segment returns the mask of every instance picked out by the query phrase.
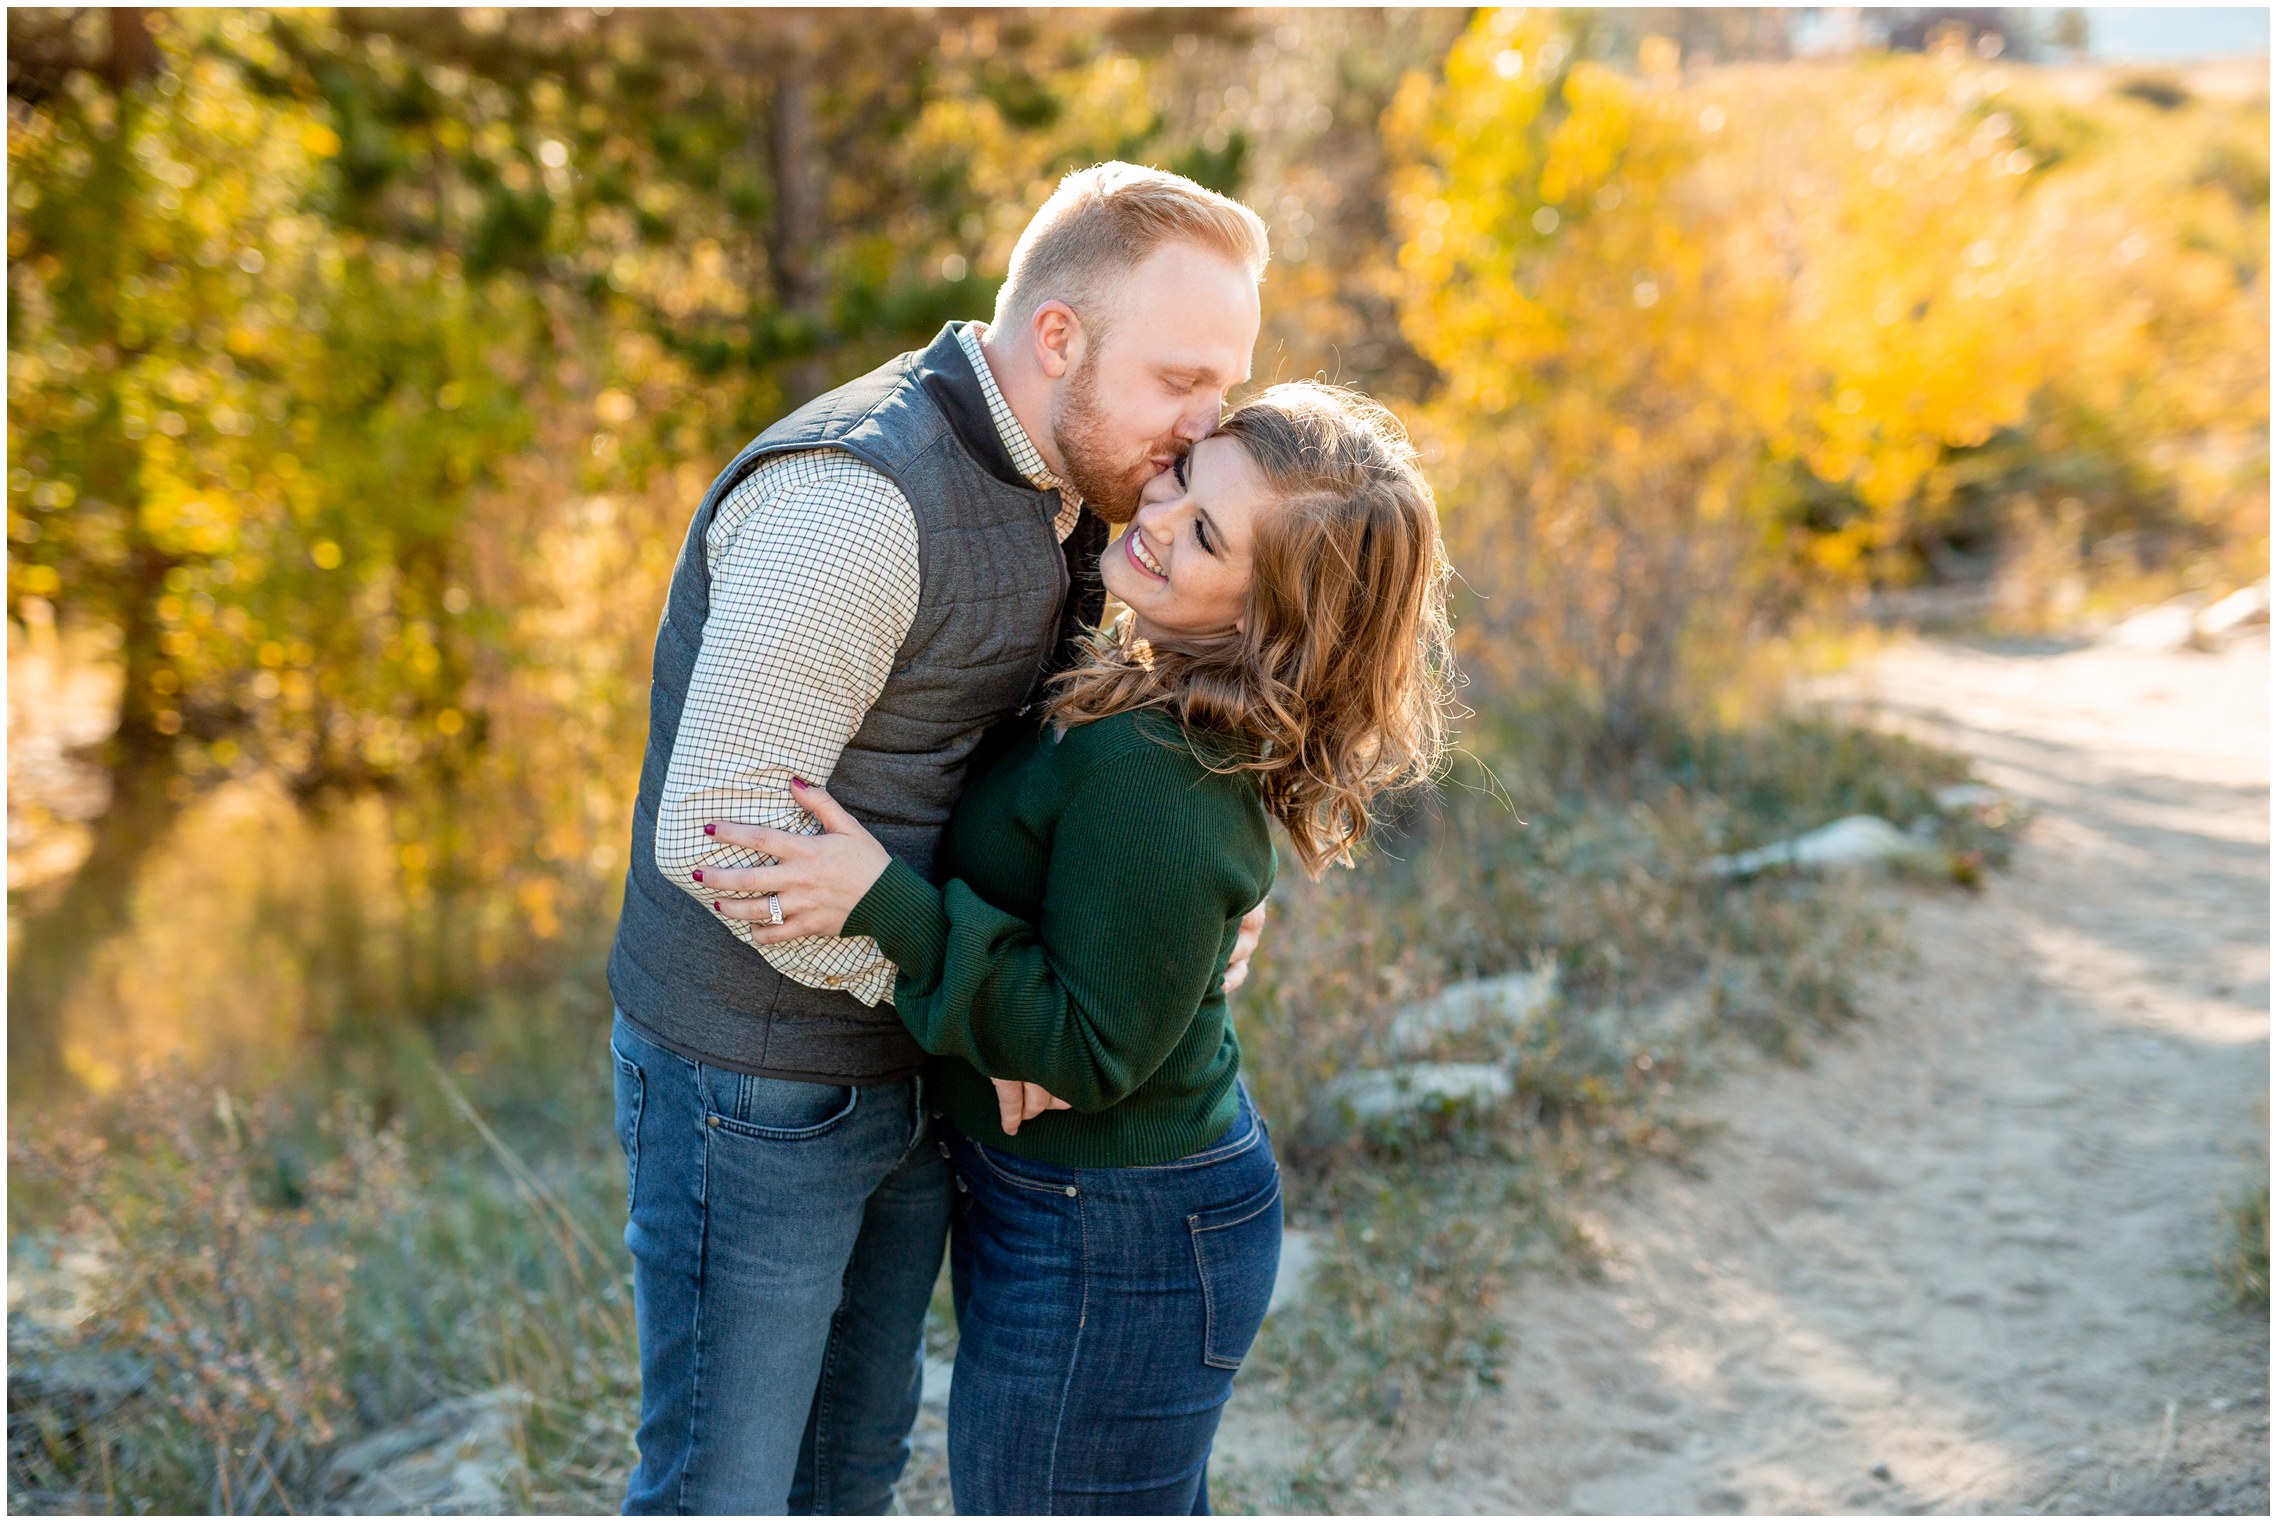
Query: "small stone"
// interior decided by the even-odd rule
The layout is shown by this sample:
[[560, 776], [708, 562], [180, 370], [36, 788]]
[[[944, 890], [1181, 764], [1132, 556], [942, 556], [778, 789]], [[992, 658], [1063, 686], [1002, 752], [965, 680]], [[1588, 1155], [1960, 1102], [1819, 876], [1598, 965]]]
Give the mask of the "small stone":
[[1702, 868], [1710, 877], [1746, 879], [1773, 867], [1826, 871], [1869, 868], [1910, 862], [1927, 865], [1943, 860], [1935, 847], [1910, 836], [1889, 821], [1876, 816], [1858, 815], [1841, 819], [1803, 835], [1754, 850], [1712, 858]]
[[1877, 1463], [1868, 1471], [1872, 1478], [1880, 1482], [1887, 1483], [1893, 1479], [1893, 1473], [1890, 1466], [1886, 1463]]
[[1998, 807], [2009, 802], [2008, 796], [2000, 790], [1979, 782], [1972, 781], [1945, 786], [1934, 791], [1933, 800], [1939, 810], [1949, 814], [1956, 814], [1975, 809]]
[[353, 1441], [336, 1451], [319, 1479], [318, 1490], [328, 1500], [325, 1511], [350, 1514], [421, 1513], [432, 1515], [492, 1515], [515, 1510], [528, 1484], [520, 1430], [533, 1399], [523, 1390], [508, 1387], [440, 1402], [396, 1426]]
[[2269, 623], [2271, 604], [2269, 581], [2265, 578], [2216, 601], [2197, 613], [2194, 620], [2195, 633], [2202, 639], [2215, 640], [2252, 624]]
[[1439, 1038], [1462, 1036], [1483, 1028], [1504, 1033], [1520, 1029], [1551, 1007], [1558, 995], [1558, 971], [1553, 963], [1537, 970], [1456, 982], [1429, 1001], [1404, 1008], [1395, 1015], [1386, 1031], [1391, 1047], [1400, 1053], [1421, 1055]]
[[2216, 1398], [2208, 1402], [2209, 1408], [2215, 1412], [2227, 1412], [2236, 1404], [2232, 1398]]
[[2130, 615], [2104, 634], [2097, 643], [2108, 648], [2139, 651], [2175, 651], [2189, 647], [2197, 633], [2198, 598], [2186, 595]]
[[1306, 1117], [1303, 1140], [1314, 1145], [1328, 1144], [1357, 1126], [1409, 1113], [1451, 1114], [1464, 1111], [1486, 1110], [1511, 1097], [1515, 1086], [1511, 1073], [1500, 1065], [1476, 1063], [1415, 1063], [1384, 1070], [1364, 1070], [1343, 1075], [1330, 1084]]

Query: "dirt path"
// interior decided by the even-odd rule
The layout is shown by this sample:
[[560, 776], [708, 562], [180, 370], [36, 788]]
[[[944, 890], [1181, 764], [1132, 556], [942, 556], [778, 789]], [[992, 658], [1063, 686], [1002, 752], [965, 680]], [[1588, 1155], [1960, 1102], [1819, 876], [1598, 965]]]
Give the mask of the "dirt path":
[[1367, 1500], [1383, 1512], [2268, 1511], [2268, 1323], [2227, 1309], [2207, 1272], [2223, 1236], [2218, 1211], [2259, 1169], [2269, 1040], [2268, 643], [2258, 639], [2225, 652], [1996, 654], [1936, 643], [1894, 650], [1847, 686], [1893, 721], [1978, 757], [1982, 776], [2038, 806], [2014, 867], [1981, 894], [1904, 892], [1913, 957], [1869, 987], [1869, 1019], [1802, 1069], [1767, 1067], [1738, 1076], [1702, 1102], [1724, 1130], [1700, 1154], [1701, 1177], [1661, 1170], [1606, 1207], [1598, 1226], [1611, 1252], [1602, 1281], [1531, 1279], [1508, 1299], [1515, 1352], [1500, 1393], [1475, 1407], [1442, 1470]]

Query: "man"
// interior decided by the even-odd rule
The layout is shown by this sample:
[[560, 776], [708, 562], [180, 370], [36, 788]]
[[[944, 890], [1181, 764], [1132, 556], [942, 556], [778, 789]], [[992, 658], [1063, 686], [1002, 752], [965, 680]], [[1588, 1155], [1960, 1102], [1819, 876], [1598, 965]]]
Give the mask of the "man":
[[983, 730], [1022, 707], [1104, 604], [1095, 566], [1110, 523], [1129, 520], [1141, 485], [1216, 426], [1227, 390], [1248, 376], [1267, 242], [1256, 214], [1177, 175], [1110, 163], [1067, 177], [1019, 240], [991, 324], [952, 324], [932, 343], [803, 407], [746, 446], [699, 504], [674, 573], [656, 647], [650, 736], [635, 812], [625, 907], [610, 961], [618, 1136], [626, 1154], [643, 1393], [630, 1512], [881, 1512], [891, 1499], [919, 1402], [922, 1326], [943, 1250], [952, 1183], [927, 1123], [920, 1053], [891, 1010], [893, 970], [870, 940], [812, 938], [759, 949], [703, 886], [704, 870], [767, 861], [718, 844], [704, 827], [725, 820], [811, 830], [789, 783], [821, 782], [896, 853], [924, 872]]

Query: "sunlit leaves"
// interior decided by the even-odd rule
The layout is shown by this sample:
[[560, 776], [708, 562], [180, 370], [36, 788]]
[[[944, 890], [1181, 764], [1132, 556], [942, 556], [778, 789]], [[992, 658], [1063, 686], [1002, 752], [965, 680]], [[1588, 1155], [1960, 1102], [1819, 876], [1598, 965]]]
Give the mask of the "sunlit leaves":
[[[431, 254], [393, 249], [331, 224], [316, 208], [342, 138], [311, 103], [257, 87], [255, 75], [282, 62], [262, 18], [190, 12], [162, 33], [162, 73], [118, 96], [86, 76], [11, 121], [11, 441], [11, 592], [55, 600], [67, 621], [128, 630], [129, 701], [159, 734], [199, 742], [189, 764], [227, 768], [252, 754], [304, 781], [393, 775], [439, 745], [432, 716], [450, 705], [457, 676], [418, 618], [447, 575], [451, 529], [491, 456], [516, 444], [523, 405], [490, 350], [526, 325]], [[365, 638], [369, 623], [407, 625], [414, 634]]]
[[1606, 703], [1671, 694], [1682, 650], [1695, 662], [1766, 607], [1859, 580], [1906, 581], [1947, 537], [1985, 548], [2014, 514], [2067, 514], [2079, 551], [2113, 532], [2177, 535], [2186, 549], [2266, 535], [2267, 320], [2266, 103], [2078, 101], [2039, 76], [1945, 55], [1681, 71], [1673, 45], [1648, 38], [1634, 69], [1567, 59], [1582, 49], [1556, 12], [1481, 12], [1436, 78], [1411, 77], [1385, 127], [1403, 168], [1394, 195], [1408, 336], [1445, 378], [1432, 421], [1447, 450], [1446, 497], [1490, 595], [1472, 621], [1481, 661], [1578, 681]]

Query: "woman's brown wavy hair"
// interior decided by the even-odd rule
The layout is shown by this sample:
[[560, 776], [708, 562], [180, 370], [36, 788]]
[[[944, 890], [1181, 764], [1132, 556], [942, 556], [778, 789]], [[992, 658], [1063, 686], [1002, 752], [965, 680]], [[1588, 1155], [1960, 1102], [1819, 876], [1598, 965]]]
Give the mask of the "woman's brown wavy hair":
[[1168, 712], [1197, 741], [1212, 734], [1235, 743], [1195, 747], [1214, 770], [1254, 773], [1268, 810], [1284, 824], [1307, 874], [1316, 877], [1332, 862], [1348, 863], [1372, 826], [1371, 808], [1381, 794], [1430, 781], [1444, 758], [1453, 703], [1446, 588], [1449, 573], [1430, 492], [1404, 429], [1388, 411], [1356, 393], [1314, 382], [1274, 386], [1224, 420], [1218, 433], [1241, 442], [1278, 500], [1257, 522], [1247, 614], [1241, 630], [1212, 640], [1149, 645], [1126, 616], [1093, 640], [1087, 660], [1059, 677], [1047, 707], [1053, 721], [1071, 726], [1146, 707]]

